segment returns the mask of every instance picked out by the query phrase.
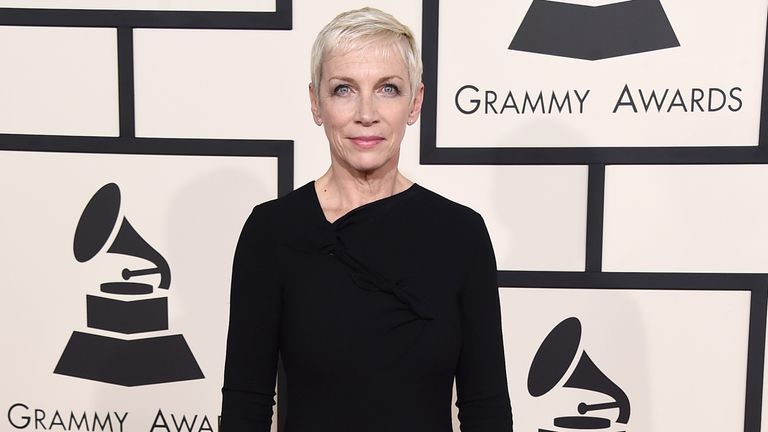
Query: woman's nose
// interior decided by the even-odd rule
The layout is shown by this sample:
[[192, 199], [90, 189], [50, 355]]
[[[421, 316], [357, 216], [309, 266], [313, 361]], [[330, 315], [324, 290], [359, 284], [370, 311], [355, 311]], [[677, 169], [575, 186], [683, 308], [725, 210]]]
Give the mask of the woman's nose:
[[357, 114], [357, 121], [364, 125], [368, 125], [376, 123], [378, 120], [378, 113], [375, 100], [373, 95], [363, 95], [358, 99]]

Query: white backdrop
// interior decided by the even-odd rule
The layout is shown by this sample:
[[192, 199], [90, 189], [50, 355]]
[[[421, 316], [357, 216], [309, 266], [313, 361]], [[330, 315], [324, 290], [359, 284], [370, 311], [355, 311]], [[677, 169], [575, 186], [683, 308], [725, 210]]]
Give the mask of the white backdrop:
[[[3, 349], [0, 430], [11, 430], [37, 409], [47, 417], [39, 422], [52, 430], [68, 430], [51, 424], [57, 409], [66, 424], [69, 415], [113, 413], [113, 423], [126, 412], [124, 431], [176, 431], [173, 421], [185, 416], [194, 431], [205, 430], [205, 417], [214, 431], [219, 408], [230, 266], [237, 234], [251, 206], [278, 195], [276, 158], [76, 154], [0, 151], [0, 285], [5, 301], [0, 304]], [[666, 146], [756, 146], [758, 137], [767, 0], [751, 0], [737, 3], [661, 0], [681, 47], [592, 62], [509, 50], [508, 46], [530, 3], [487, 1], [481, 4], [440, 3], [439, 87], [425, 90], [437, 95], [437, 147]], [[523, 386], [534, 353], [550, 330], [566, 317], [578, 316], [583, 327], [582, 347], [602, 371], [628, 394], [634, 414], [620, 429], [633, 432], [687, 430], [720, 432], [743, 430], [750, 293], [742, 291], [578, 290], [502, 287], [501, 292], [510, 391], [517, 430], [548, 428], [565, 407], [531, 396]], [[293, 179], [295, 188], [321, 175], [330, 161], [324, 133], [311, 120], [307, 91], [310, 46], [319, 29], [339, 12], [369, 4], [391, 12], [422, 37], [422, 3], [413, 1], [293, 0], [292, 30], [137, 29], [133, 30], [136, 136], [152, 138], [182, 138], [227, 139], [277, 139], [294, 141]], [[768, 168], [757, 163], [746, 165], [610, 165], [606, 171], [603, 270], [613, 272], [768, 273]], [[175, 278], [169, 291], [170, 334], [183, 334], [206, 379], [126, 388], [52, 373], [72, 331], [100, 333], [86, 326], [85, 294], [95, 294], [114, 262], [77, 262], [72, 254], [72, 235], [84, 207], [95, 191], [108, 182], [120, 184], [123, 211], [140, 234], [168, 260]], [[488, 223], [501, 271], [584, 272], [587, 240], [587, 165], [422, 165], [419, 161], [419, 122], [410, 128], [402, 144], [401, 169], [410, 179], [479, 211]], [[0, 26], [0, 134], [118, 137], [117, 31], [110, 28]], [[457, 113], [453, 99], [462, 84], [506, 92], [592, 90], [593, 109], [582, 115], [468, 115]], [[625, 83], [642, 89], [743, 88], [741, 110], [710, 113], [609, 113]], [[273, 11], [275, 2], [192, 1], [172, 3], [146, 0], [142, 9]], [[60, 2], [0, 0], [0, 7], [137, 8], [137, 4], [115, 0], [106, 4], [75, 0]], [[168, 427], [156, 424], [161, 409]], [[21, 430], [35, 430], [33, 420]]]

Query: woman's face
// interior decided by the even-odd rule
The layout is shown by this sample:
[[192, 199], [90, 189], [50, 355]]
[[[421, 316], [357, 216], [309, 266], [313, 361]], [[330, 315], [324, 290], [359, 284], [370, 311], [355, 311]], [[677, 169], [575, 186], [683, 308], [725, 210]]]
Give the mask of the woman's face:
[[400, 145], [407, 123], [415, 122], [419, 115], [423, 96], [423, 85], [420, 85], [412, 102], [408, 69], [403, 58], [395, 47], [371, 46], [339, 54], [331, 52], [323, 63], [317, 98], [311, 86], [310, 91], [312, 110], [316, 123], [323, 125], [330, 144], [332, 161], [346, 169], [369, 173], [376, 171], [385, 172], [397, 169]]

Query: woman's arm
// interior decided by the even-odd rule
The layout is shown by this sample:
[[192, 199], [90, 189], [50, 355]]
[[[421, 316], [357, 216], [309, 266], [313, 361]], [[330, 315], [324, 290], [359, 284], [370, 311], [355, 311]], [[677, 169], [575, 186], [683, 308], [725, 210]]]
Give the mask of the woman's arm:
[[221, 431], [226, 432], [266, 432], [270, 430], [274, 402], [280, 326], [281, 296], [275, 242], [262, 208], [256, 207], [246, 222], [239, 239], [234, 259], [231, 292], [229, 326], [224, 378]]
[[472, 230], [475, 235], [471, 238], [468, 257], [471, 261], [460, 297], [462, 336], [462, 346], [457, 371], [457, 405], [459, 412], [461, 432], [512, 432], [512, 417], [507, 385], [501, 325], [500, 301], [498, 292], [496, 263], [490, 239], [485, 225], [480, 216], [476, 215], [479, 228]]

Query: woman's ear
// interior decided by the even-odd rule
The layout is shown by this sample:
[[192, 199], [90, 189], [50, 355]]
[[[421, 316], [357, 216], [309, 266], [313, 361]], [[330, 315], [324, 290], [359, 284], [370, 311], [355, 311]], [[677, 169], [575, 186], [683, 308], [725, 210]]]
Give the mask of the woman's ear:
[[420, 83], [413, 100], [411, 104], [411, 109], [409, 114], [407, 123], [410, 125], [414, 124], [418, 119], [420, 114], [423, 102], [424, 93], [425, 89], [423, 83]]
[[323, 125], [322, 124], [322, 120], [320, 116], [319, 104], [316, 93], [315, 93], [313, 84], [310, 82], [308, 88], [311, 105], [311, 110], [314, 122], [319, 126]]

